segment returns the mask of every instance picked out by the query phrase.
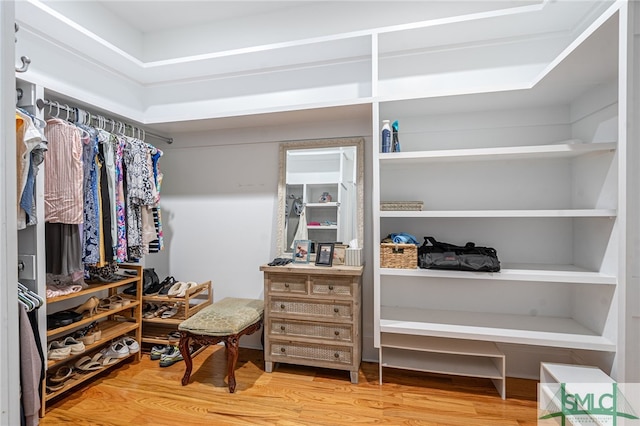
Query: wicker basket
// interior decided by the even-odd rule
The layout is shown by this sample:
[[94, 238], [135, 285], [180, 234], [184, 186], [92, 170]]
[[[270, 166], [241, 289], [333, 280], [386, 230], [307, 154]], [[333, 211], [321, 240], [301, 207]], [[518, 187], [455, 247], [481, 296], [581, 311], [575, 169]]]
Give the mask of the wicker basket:
[[423, 201], [381, 201], [380, 210], [383, 211], [421, 211], [423, 208]]
[[381, 268], [417, 269], [417, 246], [413, 244], [405, 244], [381, 243], [380, 253], [381, 259]]

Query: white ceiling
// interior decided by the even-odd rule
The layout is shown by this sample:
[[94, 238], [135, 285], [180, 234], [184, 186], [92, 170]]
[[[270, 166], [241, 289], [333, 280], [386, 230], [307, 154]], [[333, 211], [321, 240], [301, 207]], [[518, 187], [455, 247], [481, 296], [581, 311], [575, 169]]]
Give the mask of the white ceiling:
[[[274, 12], [294, 5], [294, 1], [273, 1], [269, 0], [247, 1], [240, 0], [230, 1], [209, 0], [187, 1], [163, 1], [143, 0], [133, 1], [107, 0], [93, 1], [110, 11], [128, 24], [142, 33], [147, 33], [222, 21], [226, 21]], [[306, 4], [312, 4], [317, 2], [307, 1]], [[150, 14], [150, 4], [153, 8]]]

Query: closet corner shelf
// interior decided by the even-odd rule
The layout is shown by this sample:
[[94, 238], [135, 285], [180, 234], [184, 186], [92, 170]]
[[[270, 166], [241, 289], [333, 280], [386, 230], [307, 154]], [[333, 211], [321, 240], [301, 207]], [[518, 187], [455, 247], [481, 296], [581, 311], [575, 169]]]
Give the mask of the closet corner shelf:
[[616, 344], [604, 336], [598, 335], [571, 318], [520, 315], [496, 313], [489, 313], [450, 311], [381, 306], [380, 333], [389, 333], [476, 340], [493, 342], [531, 345], [610, 352], [616, 352]]
[[416, 211], [380, 211], [380, 218], [567, 218], [592, 217], [615, 218], [618, 212], [614, 209], [552, 209], [544, 210], [527, 209], [523, 210], [438, 210]]
[[571, 265], [514, 264], [505, 264], [499, 272], [484, 272], [456, 271], [425, 269], [407, 269], [381, 268], [379, 273], [383, 276], [399, 276], [433, 278], [449, 278], [466, 279], [489, 280], [496, 281], [500, 280], [509, 281], [544, 282], [570, 283], [581, 284], [606, 285], [616, 286], [617, 282], [617, 277], [613, 275], [590, 271]]
[[394, 164], [421, 163], [435, 161], [439, 162], [446, 161], [473, 161], [528, 159], [575, 157], [591, 153], [611, 152], [616, 150], [617, 142], [604, 142], [602, 143], [580, 143], [576, 144], [564, 143], [549, 145], [520, 146], [487, 148], [459, 149], [426, 151], [411, 151], [395, 153], [379, 153], [380, 165]]

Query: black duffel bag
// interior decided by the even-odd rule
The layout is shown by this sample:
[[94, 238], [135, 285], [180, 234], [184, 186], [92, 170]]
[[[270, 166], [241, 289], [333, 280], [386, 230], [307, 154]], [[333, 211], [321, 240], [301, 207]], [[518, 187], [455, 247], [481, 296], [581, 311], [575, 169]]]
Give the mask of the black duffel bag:
[[497, 257], [497, 253], [495, 249], [487, 247], [479, 247], [470, 241], [464, 246], [458, 246], [451, 244], [436, 241], [434, 237], [424, 237], [425, 240], [422, 246], [418, 248], [418, 267], [425, 269], [460, 270], [465, 271], [496, 272], [500, 271], [500, 263]]

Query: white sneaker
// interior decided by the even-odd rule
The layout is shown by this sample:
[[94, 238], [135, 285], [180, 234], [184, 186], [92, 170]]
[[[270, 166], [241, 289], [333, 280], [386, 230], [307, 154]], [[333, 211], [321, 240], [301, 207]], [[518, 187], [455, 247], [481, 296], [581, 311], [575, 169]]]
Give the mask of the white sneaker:
[[100, 351], [105, 359], [111, 358], [115, 358], [119, 359], [128, 356], [130, 352], [128, 346], [120, 340], [113, 343], [109, 346]]
[[62, 342], [58, 341], [51, 341], [48, 346], [48, 353], [47, 358], [51, 360], [58, 360], [66, 358], [70, 356], [71, 352], [71, 347], [67, 346]]
[[85, 350], [85, 346], [83, 342], [77, 340], [71, 336], [67, 336], [63, 342], [63, 345], [70, 348], [70, 353], [73, 354], [79, 354], [84, 352]]
[[136, 353], [140, 351], [140, 347], [138, 342], [134, 339], [128, 336], [124, 336], [119, 342], [124, 344], [128, 349], [130, 354]]

